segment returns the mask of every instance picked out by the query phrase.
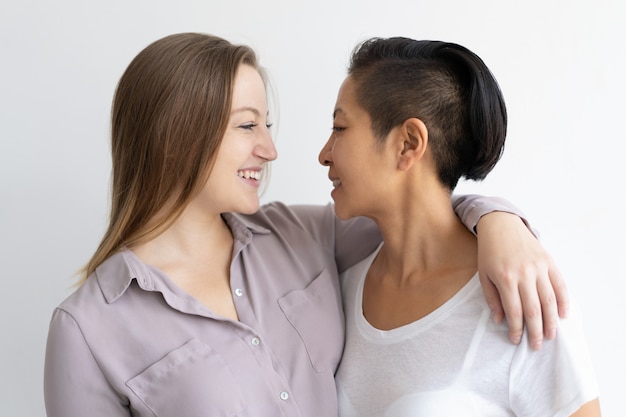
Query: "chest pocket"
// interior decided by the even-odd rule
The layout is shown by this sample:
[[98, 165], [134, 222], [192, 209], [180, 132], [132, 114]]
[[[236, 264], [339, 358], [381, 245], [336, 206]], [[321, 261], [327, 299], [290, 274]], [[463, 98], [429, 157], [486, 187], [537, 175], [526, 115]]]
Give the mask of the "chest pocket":
[[335, 372], [342, 354], [344, 339], [344, 319], [339, 286], [339, 280], [324, 269], [306, 288], [293, 291], [278, 300], [281, 309], [304, 343], [312, 365], [317, 372], [331, 371]]
[[235, 416], [246, 408], [246, 404], [233, 376], [223, 359], [208, 346], [195, 339], [172, 351], [138, 375], [128, 381], [127, 385], [156, 416], [163, 417], [180, 417]]

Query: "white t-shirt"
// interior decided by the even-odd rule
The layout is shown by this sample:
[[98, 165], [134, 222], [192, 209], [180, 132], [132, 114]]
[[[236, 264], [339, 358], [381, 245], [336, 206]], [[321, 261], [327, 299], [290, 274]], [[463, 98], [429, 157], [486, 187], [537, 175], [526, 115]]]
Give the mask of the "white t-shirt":
[[378, 330], [367, 322], [362, 313], [363, 283], [368, 270], [378, 250], [342, 274], [342, 285], [347, 327], [346, 344], [342, 360], [336, 376], [340, 417], [477, 416], [569, 416], [584, 404], [598, 397], [597, 385], [586, 347], [579, 315], [573, 306], [568, 319], [560, 321], [557, 339], [545, 342], [540, 351], [531, 351], [526, 333], [518, 346], [508, 340], [508, 329], [505, 323], [495, 324], [491, 318], [477, 275], [442, 306], [420, 320], [389, 331]]

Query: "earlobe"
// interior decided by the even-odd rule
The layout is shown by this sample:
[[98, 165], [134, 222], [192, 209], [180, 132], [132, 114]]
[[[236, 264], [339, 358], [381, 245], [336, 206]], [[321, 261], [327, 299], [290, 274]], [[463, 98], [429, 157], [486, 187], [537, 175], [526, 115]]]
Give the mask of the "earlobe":
[[402, 149], [399, 155], [398, 164], [398, 168], [402, 170], [408, 170], [414, 163], [422, 158], [426, 150], [428, 139], [428, 131], [424, 123], [419, 118], [412, 118], [406, 120], [401, 127], [401, 131]]

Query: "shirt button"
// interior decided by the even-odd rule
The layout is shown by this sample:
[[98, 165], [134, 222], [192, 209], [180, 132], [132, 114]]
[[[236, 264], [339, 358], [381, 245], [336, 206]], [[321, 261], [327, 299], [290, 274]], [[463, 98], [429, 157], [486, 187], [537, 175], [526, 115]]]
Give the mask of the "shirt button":
[[254, 346], [258, 346], [260, 343], [260, 339], [257, 337], [253, 337], [251, 340], [251, 344]]
[[235, 295], [239, 297], [241, 297], [243, 294], [243, 290], [239, 288], [235, 289]]
[[286, 392], [284, 391], [280, 393], [280, 398], [283, 400], [287, 400], [289, 398], [289, 394]]

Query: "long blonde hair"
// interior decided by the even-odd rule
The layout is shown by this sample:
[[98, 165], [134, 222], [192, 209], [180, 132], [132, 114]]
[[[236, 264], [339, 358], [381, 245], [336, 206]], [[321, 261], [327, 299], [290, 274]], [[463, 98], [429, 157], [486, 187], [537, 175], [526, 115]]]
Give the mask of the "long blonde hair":
[[132, 247], [159, 235], [176, 220], [190, 201], [206, 182], [226, 129], [230, 113], [234, 80], [240, 64], [249, 64], [261, 72], [254, 51], [245, 45], [235, 45], [217, 36], [195, 33], [182, 33], [168, 36], [154, 42], [141, 51], [132, 61], [120, 79], [113, 99], [111, 123], [112, 168], [111, 207], [109, 225], [100, 244], [91, 259], [81, 272], [80, 285], [106, 259], [124, 247]]

